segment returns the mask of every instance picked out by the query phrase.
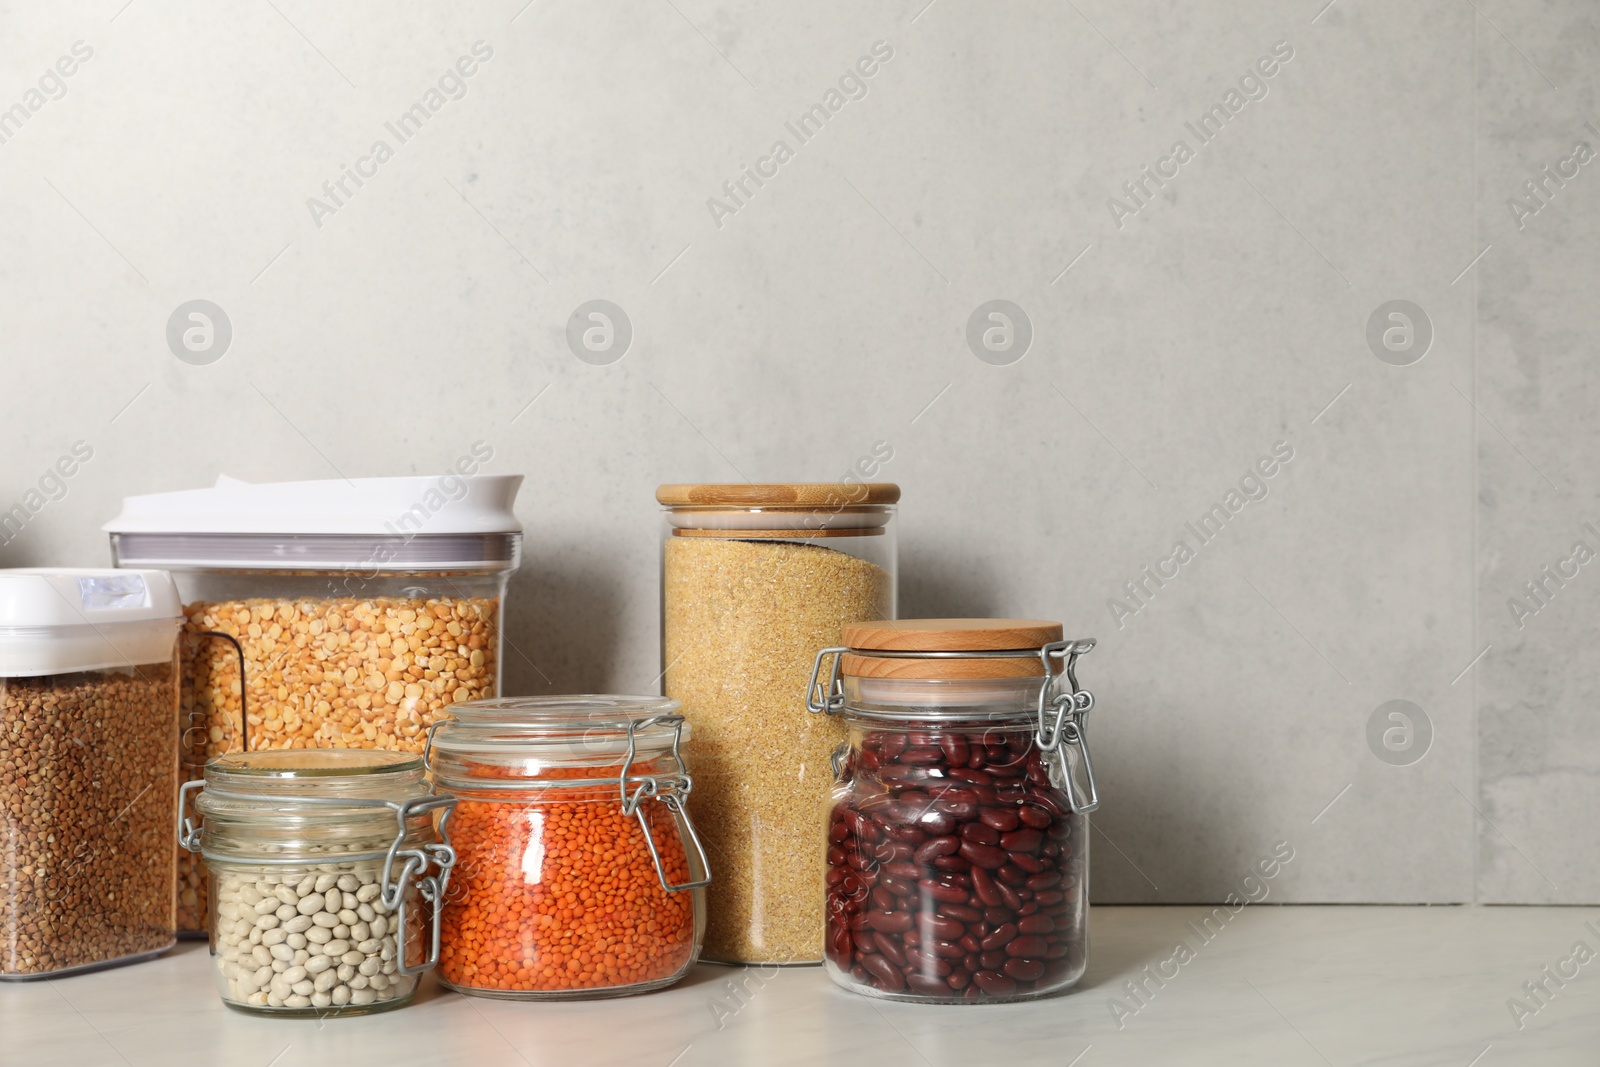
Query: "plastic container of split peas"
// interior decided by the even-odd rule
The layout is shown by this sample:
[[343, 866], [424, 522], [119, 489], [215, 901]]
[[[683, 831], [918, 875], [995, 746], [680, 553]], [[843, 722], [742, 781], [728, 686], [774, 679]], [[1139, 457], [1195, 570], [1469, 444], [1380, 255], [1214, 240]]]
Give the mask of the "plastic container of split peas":
[[664, 987], [680, 979], [698, 958], [703, 936], [708, 862], [684, 805], [692, 784], [679, 750], [689, 733], [676, 701], [657, 697], [565, 696], [484, 701], [458, 705], [432, 731], [427, 763], [437, 786], [458, 798], [449, 829], [458, 860], [443, 906], [439, 975], [445, 984], [463, 993], [506, 999], [594, 998], [631, 994]]
[[[172, 572], [183, 602], [179, 750], [185, 780], [199, 779], [208, 759], [228, 753], [277, 749], [347, 748], [422, 753], [428, 727], [453, 704], [498, 696], [501, 690], [504, 603], [508, 580], [519, 564], [522, 533], [512, 505], [523, 477], [478, 473], [493, 451], [482, 442], [443, 475], [253, 484], [225, 477], [209, 488], [127, 497], [121, 513], [106, 526], [117, 567], [161, 567]], [[177, 907], [179, 935], [204, 935], [209, 882], [199, 856], [180, 854]]]
[[[859, 623], [843, 626], [844, 646], [823, 649], [816, 658], [808, 707], [844, 718], [850, 736], [835, 757], [836, 780], [827, 820], [826, 968], [837, 984], [871, 997], [906, 1001], [962, 1004], [1029, 1000], [1065, 990], [1081, 978], [1087, 963], [1088, 816], [1099, 804], [1083, 726], [1094, 699], [1076, 683], [1076, 660], [1094, 646], [1093, 639], [1063, 640], [1059, 622], [997, 619], [935, 619]], [[824, 681], [823, 666], [831, 656], [832, 675]]]

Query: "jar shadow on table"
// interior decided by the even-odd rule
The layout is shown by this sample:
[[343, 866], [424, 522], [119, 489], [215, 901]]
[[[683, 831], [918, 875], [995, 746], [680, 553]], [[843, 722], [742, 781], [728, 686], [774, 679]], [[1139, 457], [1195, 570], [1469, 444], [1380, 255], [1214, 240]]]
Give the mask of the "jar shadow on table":
[[616, 651], [621, 635], [619, 621], [623, 613], [623, 595], [615, 572], [586, 564], [573, 546], [541, 549], [538, 560], [526, 562], [511, 582], [507, 611], [504, 694], [567, 692], [657, 691], [657, 687], [617, 676], [620, 666]]

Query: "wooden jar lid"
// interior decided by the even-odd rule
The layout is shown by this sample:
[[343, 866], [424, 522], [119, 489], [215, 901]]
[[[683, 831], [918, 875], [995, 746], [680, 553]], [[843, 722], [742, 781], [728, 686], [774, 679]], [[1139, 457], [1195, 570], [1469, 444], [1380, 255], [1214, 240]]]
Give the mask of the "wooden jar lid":
[[900, 498], [900, 487], [893, 483], [781, 483], [751, 484], [731, 483], [727, 484], [665, 484], [658, 487], [656, 498], [660, 504], [675, 507], [846, 507], [895, 504]]
[[880, 620], [847, 624], [842, 629], [842, 643], [857, 651], [841, 656], [841, 673], [859, 677], [937, 680], [1038, 677], [1046, 673], [1038, 656], [992, 657], [873, 657], [870, 650], [911, 652], [1036, 651], [1046, 643], [1063, 639], [1063, 626], [1055, 621], [1014, 619], [925, 619], [917, 620]]

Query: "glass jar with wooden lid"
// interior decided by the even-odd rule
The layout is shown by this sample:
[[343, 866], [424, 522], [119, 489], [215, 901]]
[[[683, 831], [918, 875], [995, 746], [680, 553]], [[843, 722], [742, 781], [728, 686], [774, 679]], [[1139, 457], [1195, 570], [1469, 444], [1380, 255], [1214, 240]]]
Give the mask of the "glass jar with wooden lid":
[[842, 723], [805, 714], [806, 681], [816, 647], [838, 643], [843, 625], [896, 614], [895, 484], [787, 483], [752, 485], [661, 485], [656, 496], [664, 511], [662, 566], [662, 660], [664, 694], [679, 701], [693, 732], [686, 746], [696, 783], [688, 804], [718, 875], [709, 889], [704, 958], [726, 962], [787, 964], [820, 962], [823, 948], [822, 863], [814, 848], [814, 816], [830, 787], [829, 755], [845, 737]]
[[926, 1002], [967, 1003], [1032, 999], [1066, 989], [1082, 976], [1087, 962], [1088, 814], [1099, 806], [1083, 721], [1095, 702], [1076, 680], [1076, 660], [1094, 646], [1093, 639], [1063, 640], [1059, 622], [1008, 619], [937, 619], [874, 622], [843, 627], [843, 643], [817, 653], [809, 709], [843, 719], [850, 735], [836, 757], [837, 780], [828, 808], [826, 862], [827, 968], [836, 983], [872, 997]]

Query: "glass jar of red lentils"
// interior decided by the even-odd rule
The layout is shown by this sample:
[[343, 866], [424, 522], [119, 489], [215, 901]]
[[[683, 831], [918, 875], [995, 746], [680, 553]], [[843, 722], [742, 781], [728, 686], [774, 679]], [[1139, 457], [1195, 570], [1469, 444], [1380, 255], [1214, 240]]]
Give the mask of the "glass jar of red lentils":
[[1095, 642], [1063, 640], [1060, 623], [1029, 620], [939, 619], [859, 623], [843, 627], [844, 646], [825, 649], [817, 655], [808, 705], [812, 711], [842, 715], [850, 735], [833, 758], [836, 780], [827, 816], [825, 965], [831, 977], [846, 988], [877, 998], [923, 1002], [972, 1003], [1027, 1000], [1065, 990], [1081, 978], [1087, 962], [1088, 814], [1099, 805], [1083, 725], [1094, 699], [1076, 683], [1076, 662]]
[[450, 828], [457, 861], [443, 909], [439, 975], [446, 985], [464, 993], [506, 999], [594, 998], [637, 993], [671, 985], [697, 960], [703, 936], [708, 862], [684, 806], [692, 785], [679, 749], [690, 733], [675, 701], [657, 697], [562, 696], [481, 701], [457, 705], [431, 732], [428, 761], [437, 785], [458, 797]]

